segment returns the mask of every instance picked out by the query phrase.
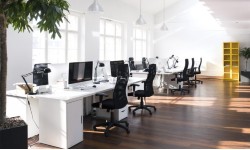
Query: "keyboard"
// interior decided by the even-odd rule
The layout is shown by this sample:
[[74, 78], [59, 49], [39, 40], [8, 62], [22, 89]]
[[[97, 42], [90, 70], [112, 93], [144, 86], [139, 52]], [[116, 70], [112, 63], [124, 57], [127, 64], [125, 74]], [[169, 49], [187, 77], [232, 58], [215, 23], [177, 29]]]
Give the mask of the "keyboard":
[[79, 86], [75, 86], [71, 89], [84, 90], [94, 89], [95, 87], [92, 86], [94, 85], [77, 85]]

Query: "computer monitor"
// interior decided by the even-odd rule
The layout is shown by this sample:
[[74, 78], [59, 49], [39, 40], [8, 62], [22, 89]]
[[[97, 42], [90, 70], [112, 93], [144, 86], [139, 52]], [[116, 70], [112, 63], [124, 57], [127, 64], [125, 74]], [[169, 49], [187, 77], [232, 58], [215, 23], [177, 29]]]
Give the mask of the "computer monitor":
[[69, 63], [69, 69], [68, 80], [68, 84], [72, 84], [81, 82], [88, 81], [92, 80], [93, 66], [93, 62], [91, 61], [87, 62], [75, 62]]
[[48, 63], [42, 63], [40, 64], [35, 64], [33, 70], [33, 83], [37, 85], [38, 86], [44, 85], [48, 85], [49, 81], [48, 83], [48, 74], [46, 73], [39, 73], [42, 71], [46, 68], [48, 68]]
[[118, 66], [120, 65], [124, 65], [124, 60], [120, 60], [116, 61], [110, 61], [111, 76], [113, 77], [117, 77], [118, 73]]

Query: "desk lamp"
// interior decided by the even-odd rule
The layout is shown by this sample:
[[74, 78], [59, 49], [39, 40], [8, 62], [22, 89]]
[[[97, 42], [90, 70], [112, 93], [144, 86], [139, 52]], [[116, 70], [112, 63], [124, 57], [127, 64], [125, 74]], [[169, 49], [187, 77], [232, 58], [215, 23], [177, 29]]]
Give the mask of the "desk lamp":
[[26, 80], [25, 77], [27, 77], [33, 74], [34, 73], [41, 74], [50, 73], [51, 72], [50, 68], [45, 68], [41, 70], [35, 70], [32, 72], [22, 75], [21, 76], [23, 79], [28, 89], [29, 90], [27, 94], [30, 95], [34, 95], [38, 93], [33, 93]]
[[100, 81], [97, 81], [97, 71], [98, 65], [100, 67], [104, 67], [105, 66], [104, 63], [102, 63], [98, 61], [95, 68], [94, 78], [94, 82], [92, 83], [96, 84], [100, 84]]
[[[174, 55], [172, 55], [172, 56], [168, 58], [167, 63], [168, 69], [171, 69], [173, 66], [170, 67], [169, 64], [169, 60], [173, 59], [174, 57]], [[173, 64], [172, 63], [172, 65], [173, 65]]]
[[175, 65], [179, 62], [178, 59], [178, 55], [177, 57], [173, 57], [174, 61], [173, 59], [173, 68], [174, 68], [178, 67]]

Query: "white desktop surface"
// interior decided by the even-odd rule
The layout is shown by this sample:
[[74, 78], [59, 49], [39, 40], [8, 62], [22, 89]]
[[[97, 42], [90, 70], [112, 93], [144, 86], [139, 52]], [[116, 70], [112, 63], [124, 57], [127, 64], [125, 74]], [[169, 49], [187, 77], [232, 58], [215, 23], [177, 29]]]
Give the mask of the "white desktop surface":
[[[181, 67], [174, 68], [168, 69], [165, 66], [165, 69], [163, 69], [156, 71], [156, 75], [157, 75], [154, 80], [154, 86], [158, 87], [159, 88], [163, 88], [167, 90], [167, 94], [169, 91], [170, 87], [173, 88], [178, 88], [179, 85], [178, 84], [176, 81], [171, 81], [171, 79], [175, 77], [175, 74], [183, 71], [183, 68]], [[147, 77], [145, 76], [149, 73], [142, 70], [133, 70], [130, 72], [134, 75], [132, 76], [141, 77]]]
[[[28, 99], [37, 99], [38, 106], [33, 108], [33, 112], [37, 112], [39, 130], [37, 134], [39, 133], [39, 142], [50, 145], [62, 148], [69, 148], [78, 143], [83, 141], [83, 114], [84, 110], [83, 105], [84, 98], [87, 97], [92, 96], [99, 92], [103, 92], [108, 91], [114, 89], [115, 85], [116, 84], [107, 82], [105, 83], [96, 84], [96, 88], [91, 88], [86, 90], [74, 89], [53, 88], [51, 93], [40, 94], [36, 95], [28, 95]], [[7, 91], [7, 96], [12, 97], [22, 98], [26, 98], [27, 96], [23, 94], [16, 93], [16, 90]], [[145, 80], [145, 78], [131, 77], [128, 82], [128, 85]]]

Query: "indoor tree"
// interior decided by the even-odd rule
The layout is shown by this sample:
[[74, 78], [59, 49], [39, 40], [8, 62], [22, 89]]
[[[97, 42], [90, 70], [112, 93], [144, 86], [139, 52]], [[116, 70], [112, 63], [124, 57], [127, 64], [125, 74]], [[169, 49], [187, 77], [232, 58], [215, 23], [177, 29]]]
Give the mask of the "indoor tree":
[[250, 57], [250, 48], [249, 47], [245, 47], [241, 49], [240, 52], [240, 56], [243, 56], [244, 57], [246, 62], [245, 61], [246, 65], [245, 68], [246, 66], [245, 71], [247, 71], [248, 58], [249, 60]]
[[33, 31], [30, 25], [31, 21], [37, 20], [37, 25], [41, 32], [43, 31], [47, 31], [51, 34], [51, 38], [55, 38], [57, 36], [61, 37], [60, 33], [58, 28], [60, 23], [66, 20], [67, 21], [65, 12], [68, 12], [69, 4], [66, 0], [0, 0], [0, 125], [5, 122], [6, 116], [6, 89], [7, 67], [7, 30], [8, 26], [12, 25], [14, 29], [20, 32], [27, 30], [30, 32]]

